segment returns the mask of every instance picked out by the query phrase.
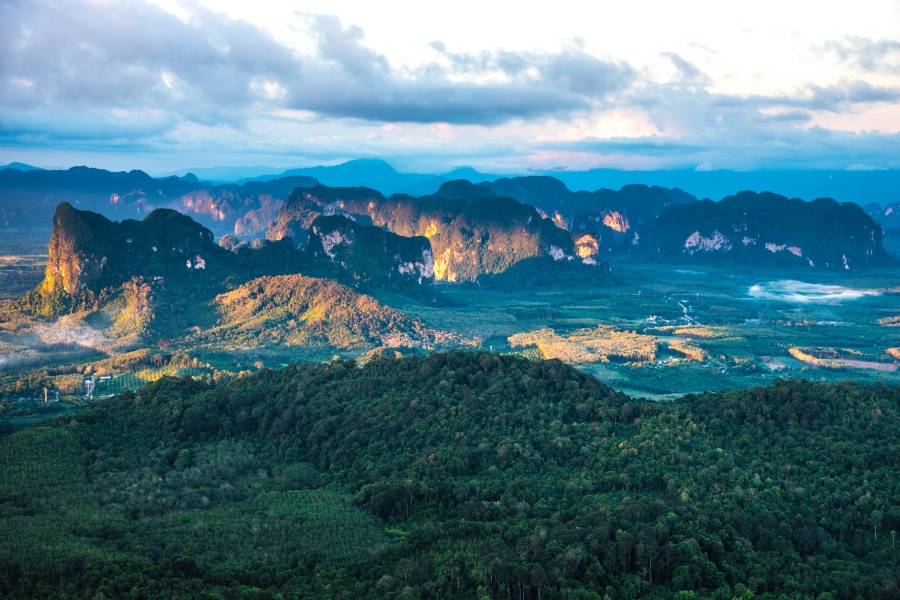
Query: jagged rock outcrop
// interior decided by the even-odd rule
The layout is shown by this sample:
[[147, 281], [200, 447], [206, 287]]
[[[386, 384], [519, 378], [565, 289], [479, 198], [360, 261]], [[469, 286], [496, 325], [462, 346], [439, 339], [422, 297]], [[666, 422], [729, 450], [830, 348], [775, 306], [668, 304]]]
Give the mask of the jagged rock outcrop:
[[68, 203], [60, 203], [54, 216], [46, 274], [39, 290], [49, 294], [60, 292], [75, 294], [86, 291], [96, 292], [105, 287], [118, 285], [138, 275], [153, 279], [172, 277], [177, 279], [216, 271], [226, 251], [214, 243], [212, 233], [188, 217], [170, 209], [156, 209], [141, 221], [129, 220], [116, 223], [94, 212], [77, 210]]
[[716, 203], [708, 200], [670, 207], [660, 215], [652, 227], [650, 245], [651, 255], [660, 260], [679, 262], [703, 262], [757, 266], [779, 266], [845, 270], [889, 264], [891, 260], [883, 248], [881, 228], [855, 203], [839, 203], [831, 199], [818, 199], [809, 203], [767, 192], [757, 194], [747, 190]]
[[605, 254], [640, 251], [649, 228], [658, 216], [669, 206], [697, 201], [695, 197], [680, 190], [637, 184], [623, 186], [620, 190], [600, 189], [593, 192], [571, 191], [560, 180], [546, 176], [534, 176], [499, 179], [493, 182], [483, 182], [476, 184], [500, 195], [508, 196], [533, 205], [558, 226], [565, 229], [593, 231], [598, 243], [598, 252]]
[[431, 285], [434, 279], [434, 260], [429, 240], [424, 237], [404, 237], [374, 226], [361, 225], [341, 215], [318, 216], [310, 225], [308, 246], [306, 250], [313, 272], [320, 276], [336, 278], [355, 287], [376, 284], [381, 287], [408, 291]]
[[309, 228], [317, 217], [339, 215], [364, 224], [371, 224], [371, 219], [365, 216], [367, 212], [385, 203], [387, 199], [379, 192], [370, 188], [358, 187], [345, 188], [339, 187], [316, 186], [309, 188], [298, 188], [293, 191], [279, 212], [276, 220], [266, 232], [266, 238], [270, 240], [279, 240], [290, 236], [298, 247], [305, 247], [307, 241], [306, 237]]
[[43, 282], [21, 300], [23, 308], [39, 314], [54, 315], [95, 304], [100, 293], [107, 293], [133, 278], [164, 285], [170, 293], [184, 293], [208, 297], [256, 277], [301, 273], [333, 278], [365, 290], [389, 289], [414, 296], [421, 295], [432, 296], [433, 258], [428, 240], [423, 237], [406, 238], [376, 227], [360, 225], [338, 215], [314, 219], [310, 243], [304, 251], [297, 251], [291, 239], [239, 241], [234, 235], [226, 235], [216, 244], [210, 231], [189, 217], [170, 209], [157, 209], [141, 221], [129, 220], [114, 222], [96, 213], [78, 210], [67, 203], [60, 203], [54, 216], [47, 268]]
[[883, 207], [877, 203], [870, 203], [864, 206], [864, 211], [876, 222], [881, 225], [884, 230], [900, 230], [900, 202], [892, 202]]
[[266, 235], [270, 239], [301, 235], [318, 215], [340, 215], [364, 225], [370, 223], [405, 237], [423, 236], [429, 239], [434, 257], [434, 276], [436, 280], [453, 282], [474, 281], [480, 274], [499, 273], [521, 260], [541, 256], [549, 256], [556, 260], [576, 260], [577, 256], [571, 236], [540, 215], [535, 208], [512, 199], [480, 193], [477, 187], [467, 183], [450, 182], [442, 186], [442, 195], [418, 198], [397, 194], [388, 199], [377, 191], [366, 188], [330, 188], [323, 186], [295, 191], [285, 204], [275, 224]]

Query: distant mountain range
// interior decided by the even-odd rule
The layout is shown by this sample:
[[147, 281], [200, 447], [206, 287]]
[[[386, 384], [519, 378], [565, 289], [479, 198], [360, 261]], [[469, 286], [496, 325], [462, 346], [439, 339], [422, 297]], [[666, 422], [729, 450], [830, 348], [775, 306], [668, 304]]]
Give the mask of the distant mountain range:
[[0, 170], [9, 169], [13, 169], [22, 171], [39, 170], [46, 170], [41, 168], [19, 162], [14, 162], [4, 165], [0, 165]]
[[319, 184], [315, 179], [300, 176], [284, 177], [265, 182], [213, 185], [202, 183], [193, 175], [155, 179], [142, 171], [116, 172], [84, 167], [74, 167], [64, 171], [0, 169], [0, 228], [46, 228], [59, 202], [67, 202], [78, 208], [98, 212], [114, 219], [141, 218], [157, 208], [171, 208], [191, 215], [218, 235], [236, 232], [241, 235], [252, 235], [265, 231], [284, 199], [297, 187]]
[[271, 167], [230, 167], [202, 168], [177, 171], [180, 176], [192, 171], [201, 179], [217, 183], [271, 180], [282, 176], [301, 175], [315, 178], [325, 185], [343, 187], [360, 186], [371, 187], [385, 194], [404, 193], [417, 196], [433, 194], [442, 183], [458, 179], [466, 179], [475, 183], [495, 180], [502, 177], [533, 176], [553, 177], [573, 190], [619, 189], [625, 185], [634, 184], [682, 189], [698, 197], [717, 200], [742, 190], [765, 190], [785, 196], [809, 199], [828, 197], [844, 202], [852, 201], [862, 205], [874, 202], [883, 206], [900, 200], [900, 170], [766, 170], [744, 171], [722, 170], [695, 170], [627, 171], [608, 169], [577, 171], [554, 170], [502, 175], [480, 172], [470, 167], [460, 167], [445, 173], [421, 174], [399, 172], [385, 161], [377, 159], [359, 159], [332, 166], [305, 167], [285, 170]]
[[[515, 177], [476, 182], [464, 179], [445, 181], [432, 193], [416, 197], [408, 194], [385, 195], [373, 188], [323, 185], [308, 172], [325, 178], [368, 177], [374, 181], [399, 174], [383, 161], [356, 161], [335, 167], [320, 167], [265, 181], [209, 185], [190, 175], [155, 179], [140, 170], [122, 174], [79, 166], [66, 171], [0, 170], [0, 223], [8, 227], [45, 227], [60, 200], [76, 214], [87, 208], [99, 218], [120, 219], [126, 229], [161, 208], [186, 213], [213, 236], [229, 234], [221, 245], [230, 250], [252, 249], [241, 239], [266, 237], [273, 242], [288, 237], [312, 268], [329, 277], [346, 277], [354, 285], [404, 288], [409, 280], [473, 282], [486, 275], [499, 275], [523, 260], [548, 257], [589, 267], [598, 264], [600, 258], [628, 252], [654, 261], [793, 266], [820, 269], [842, 269], [887, 264], [890, 260], [883, 247], [883, 228], [896, 227], [898, 204], [869, 203], [864, 212], [858, 205], [823, 199], [807, 202], [771, 193], [743, 192], [717, 203], [702, 200], [680, 189], [629, 183], [618, 190], [571, 191], [561, 180], [546, 176]], [[127, 247], [104, 247], [126, 234], [105, 229], [94, 237], [100, 248], [94, 253], [116, 261]], [[63, 281], [75, 271], [59, 272]]]
[[[385, 161], [377, 159], [359, 159], [332, 166], [321, 166], [290, 169], [277, 174], [256, 176], [252, 180], [265, 181], [288, 176], [303, 176], [315, 178], [324, 185], [336, 187], [367, 187], [376, 189], [387, 195], [402, 193], [416, 196], [432, 194], [445, 182], [461, 178], [480, 180], [494, 179], [499, 176], [481, 173], [469, 168], [458, 169], [442, 175], [430, 174], [400, 173]], [[239, 180], [240, 184], [250, 179]]]

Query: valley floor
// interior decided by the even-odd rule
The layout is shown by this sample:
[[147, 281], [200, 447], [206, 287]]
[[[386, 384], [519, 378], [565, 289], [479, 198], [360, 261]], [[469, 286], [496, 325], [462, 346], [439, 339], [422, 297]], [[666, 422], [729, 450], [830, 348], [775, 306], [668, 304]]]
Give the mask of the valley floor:
[[[860, 383], [900, 384], [900, 287], [895, 287], [900, 269], [845, 273], [825, 273], [653, 265], [620, 259], [613, 269], [620, 285], [602, 288], [575, 288], [505, 293], [481, 290], [471, 286], [437, 285], [447, 301], [438, 306], [398, 296], [381, 297], [381, 301], [434, 328], [482, 349], [532, 358], [558, 358], [631, 395], [667, 401], [688, 393], [763, 386], [778, 378], [803, 378], [820, 381], [854, 380]], [[326, 343], [309, 346], [266, 340], [260, 331], [247, 333], [252, 342], [220, 335], [221, 320], [209, 303], [187, 303], [166, 308], [179, 318], [155, 317], [170, 329], [155, 335], [131, 326], [133, 315], [146, 308], [123, 301], [114, 309], [64, 317], [53, 322], [8, 312], [0, 324], [0, 418], [22, 420], [61, 410], [43, 403], [45, 386], [65, 401], [83, 403], [89, 390], [94, 399], [137, 387], [166, 375], [223, 380], [245, 373], [299, 362], [364, 357], [371, 347], [359, 342], [333, 348]], [[4, 257], [4, 290], [21, 291], [39, 281], [43, 266], [40, 255]], [[428, 351], [400, 347], [383, 350], [391, 354]]]

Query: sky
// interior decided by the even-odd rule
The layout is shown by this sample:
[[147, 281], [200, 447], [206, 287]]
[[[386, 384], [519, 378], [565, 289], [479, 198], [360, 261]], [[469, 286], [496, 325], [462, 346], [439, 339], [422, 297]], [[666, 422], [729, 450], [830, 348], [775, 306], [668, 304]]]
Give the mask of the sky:
[[900, 0], [854, 2], [761, 1], [503, 2], [281, 1], [259, 0], [0, 0], [0, 164], [17, 161], [43, 167], [88, 166], [162, 173], [192, 167], [255, 165], [286, 167], [339, 163], [352, 158], [383, 158], [403, 172], [442, 172], [464, 165], [495, 173], [611, 168], [629, 170], [900, 169]]

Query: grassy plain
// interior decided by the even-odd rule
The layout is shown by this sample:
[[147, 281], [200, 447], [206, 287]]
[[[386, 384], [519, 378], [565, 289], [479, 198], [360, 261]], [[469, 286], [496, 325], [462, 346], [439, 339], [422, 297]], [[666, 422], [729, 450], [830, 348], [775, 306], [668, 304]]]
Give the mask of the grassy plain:
[[15, 299], [20, 297], [37, 286], [42, 280], [47, 261], [47, 246], [50, 230], [27, 231], [11, 230], [3, 230], [3, 240], [0, 246], [0, 300]]

